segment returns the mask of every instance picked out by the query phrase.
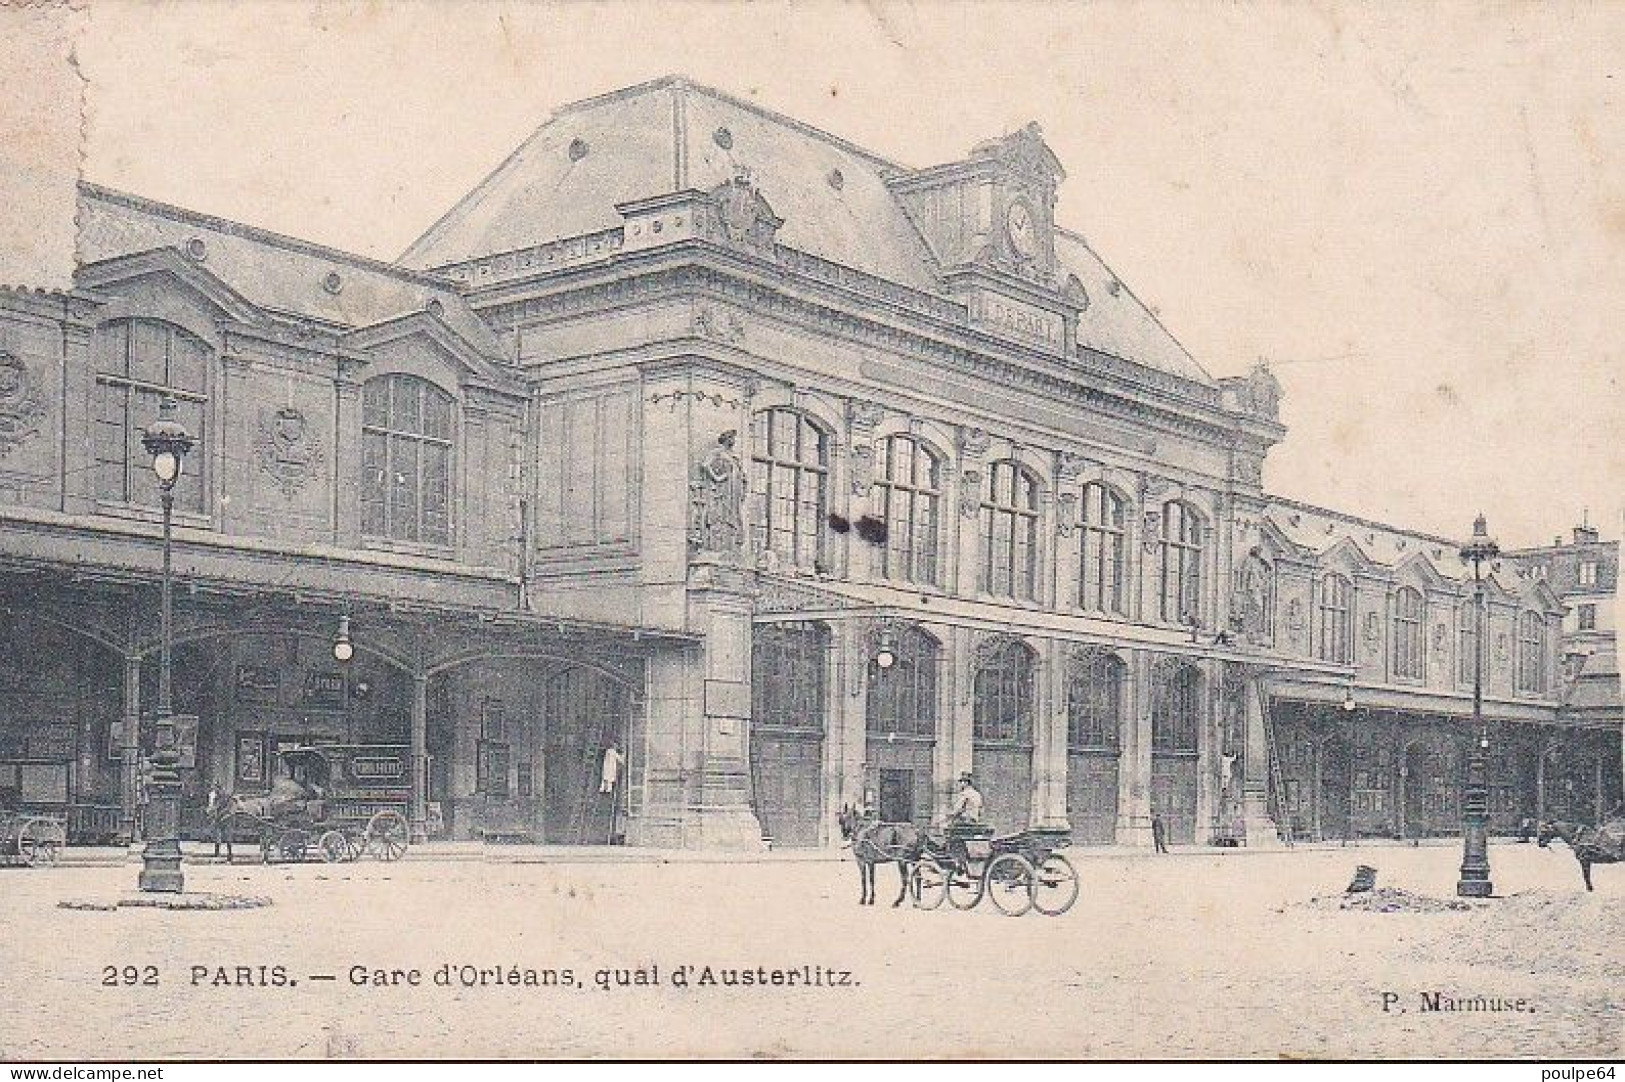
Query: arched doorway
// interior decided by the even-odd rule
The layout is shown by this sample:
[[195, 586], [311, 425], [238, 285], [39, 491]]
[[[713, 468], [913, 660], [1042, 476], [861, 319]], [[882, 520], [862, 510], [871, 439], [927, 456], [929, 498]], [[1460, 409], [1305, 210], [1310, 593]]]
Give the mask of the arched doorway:
[[0, 795], [10, 806], [68, 818], [69, 842], [112, 841], [124, 830], [122, 800], [123, 694], [124, 671], [121, 657], [103, 641], [68, 624], [39, 618], [22, 606], [0, 608], [0, 648], [15, 662], [0, 673]]
[[1351, 811], [1353, 754], [1349, 743], [1340, 736], [1332, 736], [1321, 742], [1319, 750], [1319, 832], [1322, 839], [1349, 839], [1351, 831]]
[[[938, 711], [938, 662], [940, 645], [936, 639], [913, 624], [890, 630], [870, 653], [866, 691], [866, 758], [878, 814], [883, 821], [929, 823], [933, 814], [932, 774]], [[893, 664], [883, 668], [876, 659], [882, 647], [890, 652]]]
[[1460, 784], [1458, 756], [1452, 755], [1447, 747], [1435, 740], [1423, 738], [1413, 741], [1405, 748], [1402, 773], [1404, 820], [1402, 832], [1407, 837], [1416, 838], [1451, 835], [1459, 832], [1459, 796]]
[[826, 675], [829, 635], [826, 625], [811, 623], [760, 625], [754, 629], [752, 644], [752, 713], [750, 747], [750, 771], [754, 808], [764, 834], [775, 846], [808, 847], [822, 844], [822, 779], [826, 704]]
[[622, 810], [630, 771], [622, 768], [614, 779], [604, 765], [606, 750], [613, 745], [624, 757], [628, 751], [629, 695], [624, 685], [593, 669], [572, 666], [547, 679], [544, 693], [542, 767], [544, 781], [542, 814], [545, 840], [554, 844], [612, 844], [626, 828]]
[[1200, 671], [1193, 665], [1181, 662], [1163, 662], [1154, 675], [1152, 698], [1152, 744], [1151, 811], [1163, 820], [1169, 844], [1192, 844], [1196, 841], [1200, 707], [1202, 683]]
[[1068, 659], [1066, 690], [1067, 730], [1067, 816], [1074, 842], [1081, 844], [1112, 844], [1116, 836], [1122, 690], [1127, 670], [1120, 659], [1101, 649], [1087, 649], [1074, 652]]
[[[426, 748], [429, 758], [429, 819], [432, 827], [439, 811], [446, 832], [454, 837], [496, 840], [537, 840], [564, 845], [603, 845], [615, 842], [627, 826], [627, 809], [643, 766], [631, 740], [630, 723], [637, 706], [635, 685], [626, 677], [591, 665], [521, 648], [506, 653], [499, 647], [487, 653], [460, 655], [430, 669], [426, 691]], [[613, 744], [622, 758], [612, 776], [605, 766], [606, 750]]]
[[1034, 656], [1032, 650], [1016, 638], [998, 638], [984, 645], [974, 677], [973, 775], [984, 798], [984, 819], [1002, 833], [1026, 829], [1031, 817], [1034, 696]]

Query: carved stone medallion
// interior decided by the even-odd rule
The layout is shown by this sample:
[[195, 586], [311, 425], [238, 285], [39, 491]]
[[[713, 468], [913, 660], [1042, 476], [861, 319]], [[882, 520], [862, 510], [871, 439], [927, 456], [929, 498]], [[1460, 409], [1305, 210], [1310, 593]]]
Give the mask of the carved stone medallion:
[[4, 455], [37, 433], [46, 410], [38, 382], [21, 358], [10, 352], [0, 352], [0, 455]]
[[285, 497], [292, 498], [320, 469], [323, 459], [323, 447], [319, 434], [312, 430], [304, 413], [295, 407], [288, 405], [274, 410], [266, 409], [261, 412], [256, 441], [256, 454], [260, 467], [273, 481]]

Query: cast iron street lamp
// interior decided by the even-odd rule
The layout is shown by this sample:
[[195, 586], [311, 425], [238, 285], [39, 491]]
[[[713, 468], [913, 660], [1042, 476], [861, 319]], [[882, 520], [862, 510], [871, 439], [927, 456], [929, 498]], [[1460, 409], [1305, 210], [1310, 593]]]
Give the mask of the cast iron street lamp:
[[196, 440], [176, 418], [176, 401], [167, 395], [161, 402], [159, 417], [146, 429], [141, 442], [152, 458], [152, 467], [159, 485], [163, 521], [158, 702], [155, 710], [154, 745], [143, 864], [138, 889], [151, 892], [181, 892], [184, 886], [179, 838], [180, 798], [179, 760], [172, 714], [172, 577], [171, 554], [174, 489], [183, 472], [184, 459]]
[[1488, 535], [1485, 517], [1480, 513], [1475, 520], [1472, 539], [1460, 549], [1460, 557], [1473, 566], [1474, 641], [1473, 742], [1469, 755], [1466, 784], [1463, 796], [1464, 834], [1463, 858], [1457, 889], [1458, 896], [1481, 898], [1493, 893], [1487, 847], [1489, 807], [1486, 755], [1489, 742], [1482, 701], [1484, 642], [1484, 593], [1480, 565], [1499, 556], [1498, 544]]

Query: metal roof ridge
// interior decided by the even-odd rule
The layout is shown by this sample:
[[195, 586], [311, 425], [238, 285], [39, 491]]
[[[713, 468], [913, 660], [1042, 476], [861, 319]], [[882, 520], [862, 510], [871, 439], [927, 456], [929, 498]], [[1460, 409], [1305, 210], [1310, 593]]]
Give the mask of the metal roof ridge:
[[427, 270], [418, 270], [250, 224], [210, 214], [88, 181], [79, 181], [80, 194], [155, 214], [200, 225], [251, 240], [309, 255], [332, 259], [423, 285], [432, 286], [453, 294], [457, 293], [456, 284]]

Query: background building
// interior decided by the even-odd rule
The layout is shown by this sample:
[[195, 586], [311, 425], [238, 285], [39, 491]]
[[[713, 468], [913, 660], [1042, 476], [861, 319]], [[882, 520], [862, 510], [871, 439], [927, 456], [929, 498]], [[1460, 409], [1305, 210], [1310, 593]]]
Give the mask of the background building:
[[[72, 294], [0, 293], [0, 544], [9, 642], [0, 777], [29, 802], [71, 808], [77, 835], [132, 833], [156, 618], [156, 493], [138, 437], [168, 395], [200, 442], [180, 493], [178, 708], [199, 718], [188, 746], [189, 794], [268, 785], [280, 747], [311, 740], [394, 744], [416, 785], [415, 826], [423, 832], [526, 834], [551, 841], [733, 846], [830, 844], [842, 804], [872, 801], [886, 818], [927, 820], [943, 811], [958, 773], [974, 770], [999, 828], [1068, 824], [1081, 842], [1147, 844], [1154, 812], [1177, 843], [1455, 831], [1471, 700], [1471, 582], [1454, 543], [1266, 495], [1261, 461], [1282, 436], [1278, 384], [1266, 369], [1212, 379], [1052, 209], [1064, 172], [1034, 124], [933, 168], [909, 169], [803, 124], [681, 79], [666, 79], [565, 107], [391, 265], [87, 185], [80, 201], [82, 269]], [[1559, 801], [1580, 813], [1619, 800], [1619, 688], [1595, 710], [1566, 677], [1565, 596], [1517, 555], [1491, 569], [1485, 637], [1495, 824], [1503, 830]], [[621, 790], [600, 795], [597, 763], [611, 741], [630, 754]], [[358, 659], [337, 664], [329, 647], [344, 616]]]

